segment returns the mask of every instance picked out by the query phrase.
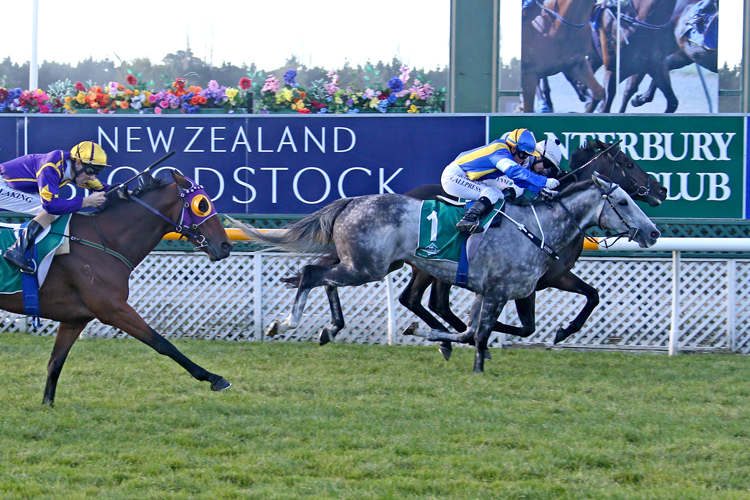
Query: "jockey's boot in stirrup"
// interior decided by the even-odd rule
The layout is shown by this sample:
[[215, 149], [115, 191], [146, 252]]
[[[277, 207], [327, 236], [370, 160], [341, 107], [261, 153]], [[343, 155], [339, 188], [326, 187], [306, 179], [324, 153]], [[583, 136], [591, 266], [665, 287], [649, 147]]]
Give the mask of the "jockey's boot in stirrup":
[[36, 237], [45, 229], [37, 222], [33, 220], [21, 231], [18, 239], [12, 246], [8, 248], [3, 257], [20, 268], [24, 272], [32, 274], [35, 272], [35, 265], [33, 261], [27, 261], [25, 255], [28, 250], [32, 250], [32, 256]]
[[459, 232], [469, 232], [472, 234], [481, 232], [485, 229], [481, 226], [480, 217], [491, 209], [493, 205], [488, 198], [483, 196], [476, 200], [462, 218], [456, 225], [456, 230]]

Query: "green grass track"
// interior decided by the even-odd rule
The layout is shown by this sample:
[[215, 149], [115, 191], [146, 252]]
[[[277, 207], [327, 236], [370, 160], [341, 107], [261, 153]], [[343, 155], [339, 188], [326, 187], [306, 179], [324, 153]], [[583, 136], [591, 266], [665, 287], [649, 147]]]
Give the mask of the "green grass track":
[[223, 393], [212, 393], [207, 383], [197, 382], [173, 362], [134, 340], [82, 339], [74, 346], [61, 375], [54, 409], [40, 405], [53, 338], [0, 333], [0, 499], [462, 499], [749, 499], [750, 491], [750, 357], [718, 354], [669, 356], [631, 353], [524, 350], [495, 350], [483, 376], [472, 375], [473, 349], [456, 349], [452, 360], [445, 363], [435, 347], [402, 347], [299, 343], [254, 343], [188, 340], [174, 342], [186, 355], [209, 370], [223, 375], [235, 385]]

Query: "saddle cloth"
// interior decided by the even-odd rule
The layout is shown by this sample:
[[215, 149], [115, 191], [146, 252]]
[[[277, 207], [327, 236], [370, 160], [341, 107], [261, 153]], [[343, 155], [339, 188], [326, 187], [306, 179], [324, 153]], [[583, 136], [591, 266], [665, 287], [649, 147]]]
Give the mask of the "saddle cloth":
[[[37, 267], [37, 276], [40, 289], [43, 284], [53, 259], [54, 255], [69, 253], [69, 240], [63, 236], [68, 234], [71, 215], [67, 214], [58, 218], [36, 239]], [[22, 291], [22, 281], [20, 269], [0, 256], [0, 294], [12, 294]], [[25, 225], [0, 223], [0, 249], [2, 253], [16, 241], [19, 230]]]
[[[437, 200], [424, 200], [422, 204], [419, 231], [419, 241], [415, 256], [427, 259], [446, 260], [458, 263], [462, 244], [466, 240], [465, 233], [456, 232], [455, 226], [465, 213], [465, 207], [450, 205]], [[469, 261], [473, 256], [485, 232], [472, 234], [467, 240], [467, 250]], [[484, 228], [489, 227], [498, 212], [494, 210], [488, 215], [481, 221]]]

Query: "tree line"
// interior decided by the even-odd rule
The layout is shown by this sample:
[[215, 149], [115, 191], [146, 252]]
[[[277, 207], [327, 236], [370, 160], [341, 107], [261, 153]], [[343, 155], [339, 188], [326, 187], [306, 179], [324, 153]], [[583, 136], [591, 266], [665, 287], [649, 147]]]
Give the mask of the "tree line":
[[[206, 86], [211, 79], [226, 87], [237, 87], [240, 79], [249, 76], [255, 81], [272, 75], [283, 82], [283, 76], [290, 68], [297, 71], [296, 81], [305, 86], [316, 80], [328, 78], [328, 72], [334, 69], [339, 76], [339, 86], [351, 85], [358, 88], [384, 87], [392, 76], [400, 76], [402, 63], [395, 57], [389, 62], [380, 61], [354, 67], [347, 62], [342, 68], [307, 67], [297, 56], [291, 56], [283, 66], [268, 71], [259, 69], [255, 64], [238, 66], [224, 63], [220, 66], [213, 66], [197, 57], [188, 48], [166, 55], [158, 65], [146, 58], [117, 62], [107, 59], [97, 61], [90, 57], [74, 64], [44, 61], [38, 68], [38, 84], [40, 89], [47, 90], [50, 85], [58, 81], [90, 83], [103, 86], [110, 82], [124, 83], [128, 74], [140, 75], [141, 82], [145, 82], [148, 88], [160, 89], [170, 87], [175, 78], [181, 77], [186, 79], [189, 85]], [[0, 63], [0, 87], [26, 89], [29, 84], [29, 63], [17, 64], [7, 57]], [[410, 75], [414, 78], [420, 77], [436, 88], [448, 87], [448, 69], [438, 67], [431, 70], [413, 69]]]

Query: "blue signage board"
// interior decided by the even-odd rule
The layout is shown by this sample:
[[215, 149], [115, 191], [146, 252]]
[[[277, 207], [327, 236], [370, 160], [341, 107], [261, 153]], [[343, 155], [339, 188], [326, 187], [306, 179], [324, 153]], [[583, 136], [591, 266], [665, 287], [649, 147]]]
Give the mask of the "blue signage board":
[[110, 184], [129, 178], [172, 150], [177, 153], [155, 169], [176, 168], [203, 185], [221, 213], [274, 215], [310, 213], [342, 197], [392, 192], [401, 194], [420, 185], [439, 183], [443, 168], [461, 152], [485, 144], [487, 119], [483, 116], [407, 115], [388, 114], [380, 116], [355, 116], [208, 115], [168, 116], [140, 115], [106, 116], [29, 116], [26, 144], [28, 153], [68, 148], [83, 140], [94, 140], [105, 148], [111, 166], [101, 177]]
[[23, 146], [25, 130], [24, 125], [24, 117], [21, 115], [9, 115], [0, 115], [0, 163], [13, 159], [24, 154]]

